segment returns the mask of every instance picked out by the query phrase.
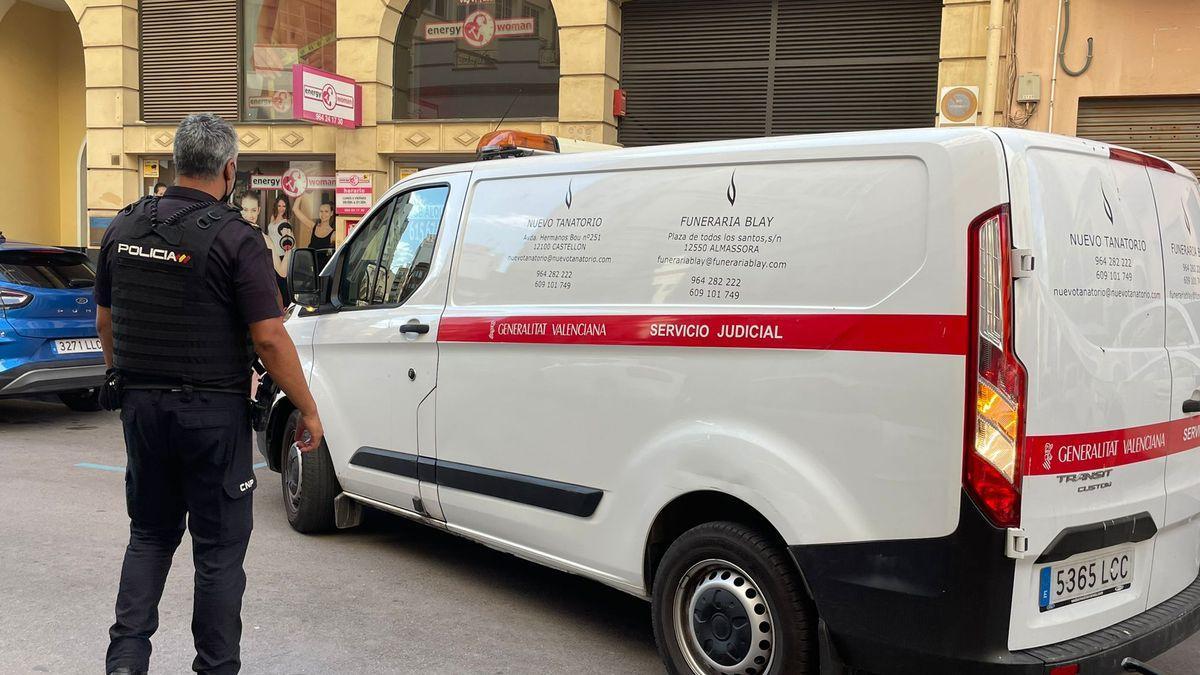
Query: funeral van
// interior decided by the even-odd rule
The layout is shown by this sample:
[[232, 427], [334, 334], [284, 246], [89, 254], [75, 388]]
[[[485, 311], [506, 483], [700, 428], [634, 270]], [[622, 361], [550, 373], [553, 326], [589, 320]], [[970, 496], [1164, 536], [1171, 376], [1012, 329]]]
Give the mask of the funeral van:
[[1200, 628], [1200, 196], [1195, 175], [1176, 163], [1098, 142], [1012, 130], [971, 128], [848, 133], [564, 153], [556, 139], [504, 132], [486, 140], [482, 161], [421, 171], [396, 184], [371, 209], [325, 265], [304, 249], [294, 252], [288, 329], [299, 348], [326, 430], [325, 445], [305, 455], [292, 446], [297, 414], [285, 396], [263, 387], [271, 411], [259, 444], [271, 468], [281, 472], [288, 520], [302, 533], [355, 525], [366, 507], [397, 514], [649, 600], [658, 647], [669, 673], [745, 675], [858, 671], [882, 673], [1108, 673], [1134, 669]]

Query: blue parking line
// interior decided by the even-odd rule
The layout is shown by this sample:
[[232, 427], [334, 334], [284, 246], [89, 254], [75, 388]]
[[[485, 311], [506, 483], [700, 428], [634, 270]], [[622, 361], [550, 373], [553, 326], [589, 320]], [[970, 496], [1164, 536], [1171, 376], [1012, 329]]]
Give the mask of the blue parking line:
[[125, 467], [120, 467], [84, 462], [73, 465], [78, 468], [84, 468], [95, 469], [105, 471], [124, 473], [126, 471]]
[[[85, 462], [75, 464], [75, 468], [84, 468], [100, 470], [104, 471], [124, 473], [126, 471], [125, 467], [112, 466]], [[260, 462], [253, 465], [253, 469], [257, 470], [269, 466], [264, 462]]]

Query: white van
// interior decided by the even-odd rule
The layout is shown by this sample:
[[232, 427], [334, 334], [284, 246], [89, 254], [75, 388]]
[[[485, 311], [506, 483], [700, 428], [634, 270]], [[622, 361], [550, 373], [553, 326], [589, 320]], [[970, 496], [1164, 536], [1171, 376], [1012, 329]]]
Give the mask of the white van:
[[833, 673], [846, 666], [881, 673], [1119, 673], [1124, 658], [1149, 659], [1200, 628], [1200, 418], [1200, 273], [1200, 194], [1195, 176], [1178, 164], [1096, 142], [1003, 129], [927, 129], [732, 141], [486, 161], [422, 171], [393, 186], [317, 276], [311, 253], [294, 253], [293, 289], [303, 305], [285, 323], [300, 349], [327, 433], [327, 447], [303, 457], [289, 450], [296, 414], [278, 397], [260, 446], [272, 469], [282, 470], [289, 521], [301, 533], [354, 524], [367, 504], [651, 600], [657, 643], [670, 673]]

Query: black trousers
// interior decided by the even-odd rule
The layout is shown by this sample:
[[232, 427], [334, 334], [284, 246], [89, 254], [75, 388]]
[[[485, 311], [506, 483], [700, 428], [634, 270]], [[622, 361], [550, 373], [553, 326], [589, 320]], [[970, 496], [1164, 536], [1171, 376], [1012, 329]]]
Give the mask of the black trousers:
[[225, 393], [130, 390], [125, 393], [121, 412], [127, 449], [126, 494], [131, 536], [125, 553], [106, 663], [107, 671], [123, 666], [148, 671], [151, 651], [150, 639], [158, 627], [158, 606], [171, 562], [186, 525], [192, 537], [195, 572], [192, 630], [197, 654], [192, 666], [195, 672], [216, 674], [237, 673], [240, 668], [241, 603], [246, 581], [243, 564], [252, 527], [252, 492], [256, 484], [253, 472], [249, 413], [246, 396]]

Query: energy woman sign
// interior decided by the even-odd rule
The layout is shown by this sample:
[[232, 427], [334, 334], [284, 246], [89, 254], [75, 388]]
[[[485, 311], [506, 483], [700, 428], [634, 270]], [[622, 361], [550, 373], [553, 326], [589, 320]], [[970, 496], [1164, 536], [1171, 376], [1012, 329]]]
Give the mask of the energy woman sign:
[[361, 87], [353, 80], [300, 64], [293, 66], [293, 116], [297, 119], [354, 129], [362, 123], [362, 104]]

